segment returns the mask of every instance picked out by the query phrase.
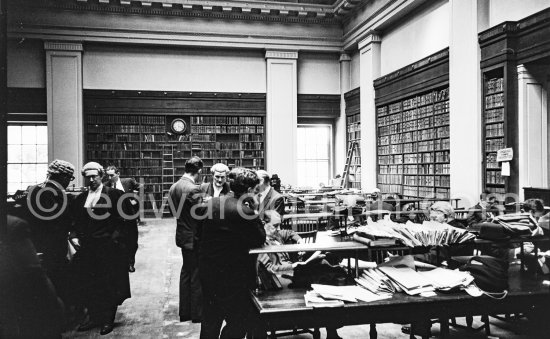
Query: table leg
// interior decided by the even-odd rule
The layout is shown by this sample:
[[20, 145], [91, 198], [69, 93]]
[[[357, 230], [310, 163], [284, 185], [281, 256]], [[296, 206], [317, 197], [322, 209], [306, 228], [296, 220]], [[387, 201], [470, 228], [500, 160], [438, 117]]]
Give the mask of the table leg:
[[370, 339], [377, 339], [377, 335], [376, 324], [370, 324]]
[[443, 318], [441, 319], [440, 320], [440, 330], [441, 336], [442, 338], [446, 338], [449, 337], [449, 319], [447, 318]]
[[320, 332], [319, 328], [314, 328], [313, 333], [313, 339], [320, 339], [321, 335], [320, 337]]

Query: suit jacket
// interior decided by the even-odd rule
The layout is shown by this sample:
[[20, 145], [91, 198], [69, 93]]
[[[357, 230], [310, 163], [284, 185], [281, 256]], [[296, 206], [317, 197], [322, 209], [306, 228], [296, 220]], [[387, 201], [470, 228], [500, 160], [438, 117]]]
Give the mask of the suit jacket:
[[234, 197], [230, 196], [223, 196], [212, 199], [201, 206], [200, 213], [205, 218], [201, 221], [202, 227], [201, 242], [199, 262], [199, 269], [201, 280], [205, 279], [212, 286], [217, 289], [224, 290], [239, 289], [251, 287], [255, 281], [255, 257], [248, 254], [249, 249], [262, 246], [265, 241], [265, 231], [263, 225], [255, 211]]
[[203, 193], [200, 190], [200, 186], [196, 184], [190, 179], [184, 176], [171, 186], [169, 193], [171, 201], [170, 206], [173, 216], [177, 217], [176, 240], [176, 245], [184, 249], [191, 250], [195, 249], [198, 244], [199, 235], [198, 222], [192, 215], [192, 208], [201, 202]]
[[261, 214], [267, 210], [274, 210], [278, 212], [282, 216], [285, 212], [285, 208], [284, 197], [279, 193], [272, 188], [271, 186], [268, 192], [263, 200], [258, 207], [258, 212]]
[[[133, 193], [136, 191], [140, 192], [138, 191], [141, 189], [142, 185], [137, 182], [134, 178], [119, 178], [121, 177], [117, 178], [119, 179], [123, 187], [124, 193]], [[132, 213], [130, 214], [136, 214], [139, 210], [139, 203], [136, 198], [131, 197], [133, 198], [129, 198], [130, 203], [132, 206]], [[116, 181], [111, 179], [108, 181], [109, 187], [116, 188]]]
[[[200, 188], [202, 192], [206, 194], [208, 196], [213, 197], [214, 195], [214, 186], [212, 182], [208, 183], [205, 183], [201, 184]], [[220, 196], [226, 195], [231, 191], [230, 188], [229, 183], [225, 182], [223, 186], [221, 193], [220, 191]]]

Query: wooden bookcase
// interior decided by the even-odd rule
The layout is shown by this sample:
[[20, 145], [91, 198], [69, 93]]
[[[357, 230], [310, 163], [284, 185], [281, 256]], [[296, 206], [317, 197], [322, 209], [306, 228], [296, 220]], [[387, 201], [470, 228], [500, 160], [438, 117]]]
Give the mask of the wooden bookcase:
[[[151, 93], [148, 97], [148, 109], [144, 108], [137, 98], [126, 98], [136, 93], [123, 93], [115, 98], [105, 98], [105, 92], [95, 91], [87, 97], [85, 134], [86, 140], [86, 161], [96, 161], [104, 166], [115, 165], [120, 171], [122, 177], [132, 177], [144, 183], [145, 192], [144, 207], [147, 215], [159, 209], [167, 196], [170, 186], [184, 174], [185, 161], [194, 155], [200, 157], [204, 163], [201, 182], [207, 182], [211, 180], [210, 170], [212, 165], [219, 162], [224, 163], [231, 168], [239, 166], [254, 169], [265, 168], [265, 114], [245, 115], [246, 110], [239, 110], [240, 114], [222, 115], [221, 110], [213, 104], [209, 105], [213, 112], [200, 112], [183, 109], [176, 113], [166, 109], [166, 106], [182, 104], [181, 95], [174, 99], [167, 99], [165, 94]], [[187, 126], [186, 131], [181, 134], [174, 133], [170, 126], [175, 118], [183, 119]], [[196, 93], [193, 98], [188, 100], [219, 102], [220, 95], [203, 94], [199, 99]], [[234, 107], [235, 101], [244, 100], [235, 94], [223, 99], [227, 106]], [[134, 106], [134, 112], [117, 109], [118, 104]], [[159, 112], [155, 108], [164, 108], [165, 113]]]
[[400, 194], [407, 198], [433, 198], [446, 199], [450, 198], [449, 105], [448, 64], [448, 49], [445, 49], [374, 81], [375, 91], [377, 143], [377, 185], [383, 194]]
[[437, 89], [386, 105], [377, 107], [377, 132], [378, 188], [385, 193], [398, 193], [410, 198], [437, 198], [448, 199], [450, 183], [449, 171], [450, 167], [449, 154], [449, 112], [448, 87]]
[[346, 102], [346, 137], [347, 141], [346, 146], [348, 151], [349, 150], [353, 142], [357, 142], [358, 146], [352, 156], [350, 167], [349, 171], [350, 171], [348, 183], [348, 188], [361, 189], [361, 157], [360, 153], [361, 131], [360, 106], [359, 98], [360, 98], [360, 89], [355, 89], [345, 93], [344, 98]]
[[497, 150], [502, 149], [506, 147], [506, 140], [504, 130], [505, 119], [504, 90], [504, 76], [501, 68], [483, 74], [483, 114], [482, 118], [483, 152], [483, 174], [484, 189], [494, 193], [504, 194], [506, 191], [505, 179], [501, 175], [501, 164], [497, 162]]

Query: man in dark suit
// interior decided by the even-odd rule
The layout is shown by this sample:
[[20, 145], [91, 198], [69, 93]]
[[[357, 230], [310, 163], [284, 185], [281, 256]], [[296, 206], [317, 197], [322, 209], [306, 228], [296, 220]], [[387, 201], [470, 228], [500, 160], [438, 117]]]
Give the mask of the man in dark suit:
[[225, 195], [230, 192], [230, 188], [227, 182], [227, 175], [229, 172], [229, 168], [225, 164], [221, 163], [217, 163], [211, 167], [212, 182], [208, 183], [203, 183], [201, 186], [201, 191], [208, 197], [217, 197]]
[[89, 162], [83, 166], [82, 173], [89, 190], [80, 194], [75, 200], [73, 210], [75, 214], [74, 231], [70, 234], [70, 239], [77, 252], [75, 259], [77, 274], [79, 281], [75, 284], [80, 287], [84, 304], [88, 309], [90, 319], [80, 325], [79, 331], [86, 331], [101, 324], [101, 335], [109, 333], [113, 330], [115, 317], [118, 305], [131, 296], [128, 272], [128, 264], [123, 237], [125, 233], [126, 224], [120, 214], [129, 214], [131, 210], [128, 204], [122, 203], [122, 210], [119, 210], [118, 202], [122, 194], [121, 191], [103, 185], [102, 180], [104, 170], [102, 166], [95, 162]]
[[[126, 245], [128, 256], [129, 272], [135, 272], [135, 257], [138, 247], [138, 237], [139, 201], [134, 197], [129, 197], [128, 199], [132, 207], [132, 213], [131, 218], [126, 219], [127, 227], [125, 228], [127, 232], [125, 235]], [[119, 170], [114, 166], [108, 166], [106, 170], [106, 175], [108, 179], [108, 186], [122, 191], [125, 193], [133, 194], [137, 192], [141, 189], [141, 185], [137, 183], [134, 178], [120, 178]]]
[[198, 222], [194, 213], [194, 207], [202, 201], [200, 187], [197, 183], [204, 164], [201, 159], [195, 156], [185, 162], [185, 173], [178, 181], [171, 186], [169, 193], [169, 201], [172, 214], [177, 218], [176, 241], [176, 245], [181, 248], [183, 261], [180, 277], [180, 283], [179, 290], [180, 296], [179, 311], [180, 321], [192, 320], [194, 322], [201, 322], [202, 318], [202, 295], [198, 272], [198, 256], [199, 250], [198, 245], [199, 235]]
[[270, 185], [270, 175], [264, 170], [257, 170], [256, 173], [260, 181], [260, 182], [256, 189], [256, 200], [258, 205], [257, 209], [260, 215], [263, 216], [265, 210], [274, 210], [282, 216], [285, 212], [285, 208], [284, 197], [274, 189]]
[[201, 245], [199, 267], [200, 277], [204, 299], [204, 311], [200, 339], [219, 338], [222, 324], [225, 319], [226, 324], [221, 333], [221, 338], [243, 338], [246, 333], [246, 326], [253, 314], [249, 291], [255, 285], [255, 257], [248, 254], [249, 249], [262, 246], [265, 241], [265, 232], [262, 223], [254, 209], [245, 199], [247, 194], [251, 194], [259, 181], [254, 171], [242, 168], [235, 168], [229, 174], [230, 187], [234, 194], [214, 198], [203, 204], [199, 211], [201, 217]]

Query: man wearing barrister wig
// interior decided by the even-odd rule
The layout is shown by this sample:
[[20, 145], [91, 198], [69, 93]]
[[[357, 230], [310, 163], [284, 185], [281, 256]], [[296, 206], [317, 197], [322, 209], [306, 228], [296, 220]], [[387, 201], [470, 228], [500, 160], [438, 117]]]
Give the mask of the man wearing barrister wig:
[[131, 214], [131, 206], [122, 205], [119, 210], [118, 201], [123, 192], [103, 185], [102, 180], [104, 173], [103, 167], [95, 162], [89, 162], [83, 166], [81, 173], [84, 177], [88, 192], [81, 193], [75, 200], [74, 208], [75, 218], [74, 231], [71, 235], [71, 241], [77, 250], [76, 263], [80, 281], [78, 285], [82, 290], [83, 303], [88, 309], [89, 318], [79, 326], [79, 331], [85, 331], [101, 325], [100, 335], [108, 334], [113, 330], [115, 316], [117, 308], [126, 298], [130, 298], [130, 291], [127, 256], [122, 237], [125, 225], [121, 212]]

